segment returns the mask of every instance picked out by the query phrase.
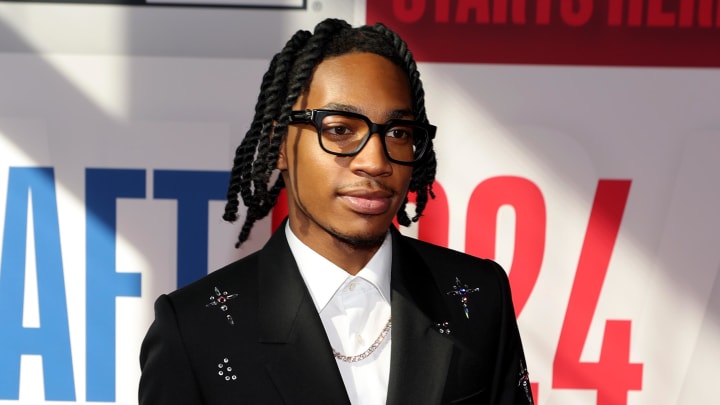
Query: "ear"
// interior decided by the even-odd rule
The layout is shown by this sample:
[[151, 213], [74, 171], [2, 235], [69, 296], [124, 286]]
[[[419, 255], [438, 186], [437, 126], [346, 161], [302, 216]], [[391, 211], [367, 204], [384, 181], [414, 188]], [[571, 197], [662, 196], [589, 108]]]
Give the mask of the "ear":
[[285, 135], [280, 145], [279, 144], [278, 157], [276, 167], [279, 171], [284, 171], [288, 169], [287, 148], [287, 135]]

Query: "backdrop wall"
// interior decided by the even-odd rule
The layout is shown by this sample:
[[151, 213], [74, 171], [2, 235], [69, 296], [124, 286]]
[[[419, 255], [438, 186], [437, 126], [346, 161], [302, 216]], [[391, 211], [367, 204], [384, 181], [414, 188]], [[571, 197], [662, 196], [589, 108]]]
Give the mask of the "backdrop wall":
[[429, 117], [438, 127], [438, 195], [419, 224], [403, 232], [459, 250], [496, 259], [508, 270], [537, 399], [539, 405], [712, 404], [717, 394], [711, 382], [720, 357], [720, 251], [716, 231], [720, 226], [720, 162], [720, 101], [720, 1], [588, 1], [568, 10], [563, 2], [371, 1], [279, 1], [271, 8], [214, 2], [192, 6], [0, 3], [0, 404], [78, 403], [136, 404], [139, 345], [151, 321], [154, 298], [261, 247], [282, 212], [257, 224], [249, 243], [238, 251], [232, 247], [239, 227], [221, 222], [225, 187], [233, 152], [248, 127], [261, 76], [273, 54], [295, 29], [309, 29], [324, 17], [342, 17], [356, 24], [381, 20], [404, 34], [416, 52], [426, 88]]

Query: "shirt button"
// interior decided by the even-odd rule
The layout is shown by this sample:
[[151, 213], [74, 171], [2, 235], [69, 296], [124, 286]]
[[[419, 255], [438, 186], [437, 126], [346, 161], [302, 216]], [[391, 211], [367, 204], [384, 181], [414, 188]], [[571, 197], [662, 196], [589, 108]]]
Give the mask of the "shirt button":
[[353, 282], [352, 282], [348, 285], [348, 289], [349, 291], [353, 291], [355, 289], [356, 283], [354, 280]]
[[364, 340], [362, 336], [358, 334], [357, 336], [356, 334], [356, 343], [360, 345], [364, 345]]

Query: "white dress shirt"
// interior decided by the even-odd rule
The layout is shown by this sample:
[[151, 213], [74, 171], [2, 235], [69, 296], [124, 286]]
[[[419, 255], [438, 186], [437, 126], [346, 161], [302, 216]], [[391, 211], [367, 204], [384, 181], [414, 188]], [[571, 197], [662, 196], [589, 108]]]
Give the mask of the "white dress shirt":
[[[286, 231], [288, 243], [319, 314], [329, 340], [334, 350], [344, 355], [351, 356], [363, 353], [375, 342], [389, 321], [391, 313], [390, 298], [391, 238], [389, 232], [379, 249], [367, 264], [357, 275], [353, 276], [312, 250], [298, 239], [287, 224]], [[352, 405], [380, 405], [386, 402], [390, 367], [391, 333], [388, 333], [382, 343], [369, 357], [356, 362], [350, 363], [335, 359]]]

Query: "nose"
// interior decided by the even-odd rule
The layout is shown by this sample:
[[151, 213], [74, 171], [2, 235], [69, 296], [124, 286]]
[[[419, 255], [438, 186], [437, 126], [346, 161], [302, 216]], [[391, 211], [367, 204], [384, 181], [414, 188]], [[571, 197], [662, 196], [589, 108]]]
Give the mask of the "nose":
[[353, 171], [374, 177], [379, 176], [388, 175], [392, 173], [392, 165], [387, 156], [381, 138], [382, 134], [374, 133], [369, 138], [367, 142], [359, 153], [351, 158], [350, 166]]

